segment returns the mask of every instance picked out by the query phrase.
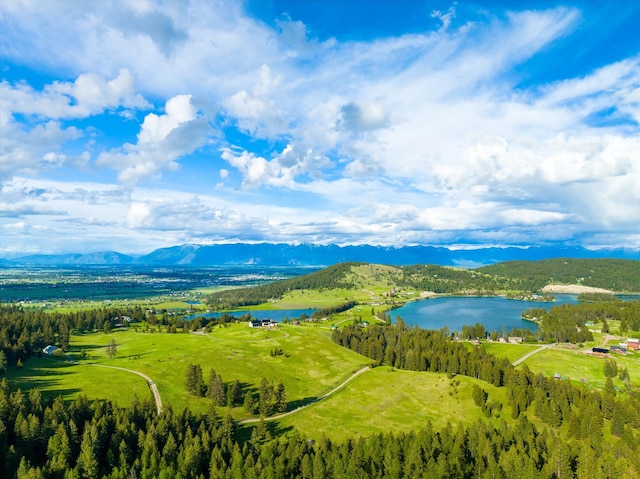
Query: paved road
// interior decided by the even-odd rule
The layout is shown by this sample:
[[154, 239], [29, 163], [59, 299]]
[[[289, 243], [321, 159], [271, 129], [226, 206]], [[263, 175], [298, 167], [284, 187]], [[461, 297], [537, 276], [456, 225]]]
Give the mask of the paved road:
[[512, 363], [513, 366], [516, 366], [524, 361], [533, 355], [542, 351], [546, 349], [550, 348], [554, 346], [554, 344], [547, 344], [526, 354]]
[[[358, 376], [363, 373], [369, 370], [369, 365], [357, 371], [348, 378], [342, 383], [318, 398], [311, 401], [310, 402], [291, 411], [277, 415], [271, 416], [264, 418], [265, 422], [277, 420], [288, 416], [298, 412], [305, 408], [322, 400], [333, 394], [344, 387]], [[250, 419], [239, 421], [239, 424], [245, 424], [256, 423], [260, 421], [260, 417], [255, 419]]]
[[108, 368], [120, 370], [138, 375], [146, 380], [155, 400], [158, 415], [162, 413], [162, 403], [161, 398], [159, 392], [155, 383], [151, 378], [144, 374], [140, 372], [133, 370], [121, 367], [107, 365], [101, 364], [89, 364], [93, 366]]

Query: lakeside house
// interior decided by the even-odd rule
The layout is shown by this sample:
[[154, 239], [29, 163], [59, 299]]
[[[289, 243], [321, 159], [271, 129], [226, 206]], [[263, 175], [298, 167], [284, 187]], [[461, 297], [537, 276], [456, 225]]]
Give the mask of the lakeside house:
[[266, 318], [264, 319], [253, 319], [249, 321], [249, 327], [254, 328], [265, 327], [272, 328], [277, 327], [277, 322], [271, 319]]

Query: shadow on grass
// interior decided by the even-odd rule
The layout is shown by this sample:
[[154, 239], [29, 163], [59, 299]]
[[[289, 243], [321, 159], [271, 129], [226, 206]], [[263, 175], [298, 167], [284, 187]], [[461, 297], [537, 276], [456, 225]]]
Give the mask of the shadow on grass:
[[313, 397], [308, 397], [288, 402], [287, 404], [287, 408], [286, 412], [289, 412], [305, 406], [307, 406], [316, 402], [320, 399], [315, 396]]
[[[60, 388], [61, 380], [54, 378], [46, 379], [46, 374], [38, 375], [33, 375], [15, 376], [11, 377], [11, 389], [15, 391], [19, 389], [25, 393], [34, 389], [39, 389], [45, 398], [52, 399], [58, 396], [62, 396], [65, 401], [69, 401], [75, 398], [76, 395], [83, 391], [79, 388]], [[73, 374], [69, 372], [56, 372], [54, 376], [59, 376], [63, 374]]]

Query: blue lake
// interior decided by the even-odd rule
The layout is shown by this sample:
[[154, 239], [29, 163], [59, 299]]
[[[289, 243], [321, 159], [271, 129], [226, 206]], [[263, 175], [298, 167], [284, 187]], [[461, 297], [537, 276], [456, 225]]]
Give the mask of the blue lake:
[[410, 302], [399, 308], [390, 312], [392, 319], [399, 315], [408, 325], [416, 325], [424, 329], [440, 329], [446, 326], [451, 331], [461, 331], [464, 325], [474, 325], [478, 323], [484, 324], [486, 331], [497, 331], [502, 332], [503, 328], [508, 331], [514, 328], [527, 328], [531, 330], [536, 330], [537, 326], [534, 322], [521, 320], [521, 314], [524, 310], [543, 307], [547, 309], [553, 306], [577, 303], [577, 295], [563, 294], [557, 294], [555, 302], [542, 302], [513, 300], [502, 297], [441, 297]]

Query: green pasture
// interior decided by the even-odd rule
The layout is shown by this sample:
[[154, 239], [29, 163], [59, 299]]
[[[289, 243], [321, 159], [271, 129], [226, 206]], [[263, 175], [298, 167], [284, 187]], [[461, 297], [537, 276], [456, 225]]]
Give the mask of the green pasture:
[[397, 370], [385, 366], [370, 370], [360, 375], [345, 387], [327, 398], [277, 422], [277, 428], [287, 430], [295, 427], [303, 436], [316, 439], [324, 435], [333, 440], [341, 440], [349, 437], [368, 436], [389, 431], [399, 432], [418, 429], [431, 422], [436, 429], [446, 426], [447, 422], [454, 424], [459, 422], [470, 423], [484, 416], [480, 408], [474, 404], [472, 397], [472, 384], [477, 384], [489, 393], [489, 399], [505, 404], [505, 409], [493, 415], [509, 421], [511, 409], [506, 405], [506, 391], [479, 380], [459, 375], [452, 379], [443, 374]]
[[77, 364], [61, 359], [55, 359], [47, 357], [40, 358], [34, 357], [25, 362], [22, 368], [10, 368], [6, 375], [13, 388], [25, 391], [36, 388], [41, 390], [44, 396], [53, 397], [60, 395], [66, 400], [71, 400], [81, 394], [91, 398], [109, 399], [122, 405], [130, 405], [136, 395], [140, 400], [152, 397], [145, 378], [119, 370], [102, 368], [83, 364]]
[[[556, 347], [539, 352], [527, 359], [524, 363], [534, 372], [553, 377], [556, 374], [574, 381], [586, 382], [589, 386], [600, 389], [604, 387], [606, 379], [604, 373], [604, 358], [588, 354], [589, 349], [584, 350], [563, 349]], [[640, 387], [640, 353], [630, 353], [625, 356], [612, 354], [609, 359], [615, 359], [619, 369], [628, 368], [632, 386]], [[614, 377], [613, 382], [616, 387], [623, 388], [625, 383]]]
[[365, 301], [369, 299], [369, 295], [365, 292], [345, 289], [336, 289], [332, 290], [325, 290], [321, 291], [313, 290], [294, 290], [286, 294], [279, 300], [269, 304], [275, 309], [298, 309], [315, 308], [319, 309], [339, 305], [351, 300], [361, 301]]
[[[275, 330], [252, 329], [245, 324], [235, 324], [227, 327], [217, 327], [209, 334], [187, 334], [147, 333], [130, 331], [119, 331], [108, 334], [96, 333], [72, 337], [70, 355], [82, 365], [105, 364], [139, 371], [149, 376], [157, 385], [164, 404], [171, 404], [176, 410], [185, 407], [203, 411], [208, 408], [208, 400], [187, 394], [185, 386], [187, 364], [201, 364], [205, 382], [212, 367], [227, 383], [237, 379], [245, 387], [257, 388], [264, 377], [275, 382], [284, 381], [288, 402], [299, 403], [324, 394], [370, 361], [370, 360], [332, 342], [328, 330], [316, 327], [284, 325]], [[105, 349], [113, 337], [117, 344], [117, 356], [109, 360]], [[109, 370], [92, 367], [92, 375], [108, 374]], [[274, 357], [269, 353], [276, 348], [282, 349], [284, 354]], [[247, 415], [239, 408], [233, 413], [241, 418]], [[81, 379], [77, 387], [84, 390], [84, 383]]]
[[530, 344], [519, 344], [495, 342], [482, 342], [487, 352], [498, 357], [506, 357], [510, 362], [514, 362], [526, 354], [540, 347], [540, 345]]

